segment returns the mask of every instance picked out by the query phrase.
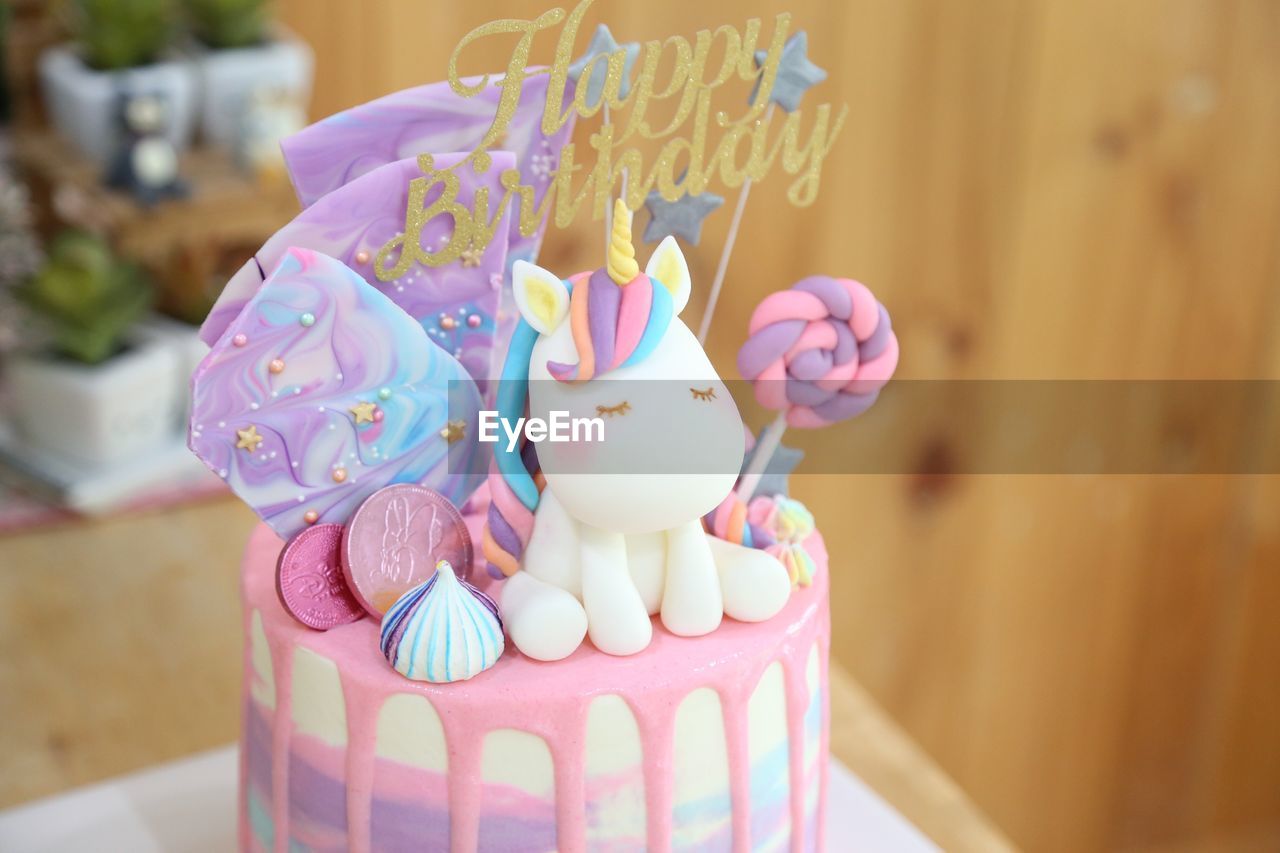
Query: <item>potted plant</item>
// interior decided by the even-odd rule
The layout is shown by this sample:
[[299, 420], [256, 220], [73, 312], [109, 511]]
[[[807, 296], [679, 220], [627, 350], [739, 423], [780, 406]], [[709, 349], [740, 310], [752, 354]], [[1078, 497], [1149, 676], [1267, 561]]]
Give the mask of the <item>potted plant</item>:
[[134, 331], [152, 301], [152, 289], [137, 266], [120, 261], [101, 238], [75, 231], [61, 234], [50, 248], [47, 262], [31, 279], [16, 288], [15, 297], [26, 307], [47, 345], [40, 351], [8, 359], [6, 375], [10, 386], [13, 420], [23, 439], [34, 447], [92, 466], [107, 466], [163, 444], [173, 433], [183, 400], [177, 394], [180, 357], [173, 347]]
[[175, 19], [173, 0], [68, 0], [66, 7], [75, 42], [47, 49], [39, 60], [39, 72], [47, 110], [56, 129], [84, 155], [100, 165], [106, 165], [120, 143], [121, 103], [125, 95], [148, 95], [164, 101], [165, 135], [179, 152], [188, 145], [193, 127], [196, 83], [188, 62], [173, 58], [169, 51]]
[[304, 107], [310, 95], [313, 70], [313, 57], [310, 48], [298, 38], [272, 22], [269, 3], [264, 0], [184, 0], [189, 27], [197, 43], [196, 62], [202, 91], [201, 112], [201, 130], [206, 142], [235, 148], [245, 130], [244, 119], [252, 103], [266, 95]]

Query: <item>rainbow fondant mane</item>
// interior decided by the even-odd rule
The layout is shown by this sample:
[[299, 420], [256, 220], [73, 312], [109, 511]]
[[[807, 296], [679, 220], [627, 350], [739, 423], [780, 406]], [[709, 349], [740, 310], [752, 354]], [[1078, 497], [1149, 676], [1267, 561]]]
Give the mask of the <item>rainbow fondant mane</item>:
[[[655, 350], [676, 313], [670, 290], [658, 279], [638, 270], [630, 237], [631, 213], [619, 200], [615, 214], [606, 266], [591, 272], [583, 272], [559, 281], [569, 299], [568, 320], [578, 360], [574, 365], [549, 360], [545, 366], [552, 377], [561, 382], [585, 382], [611, 371], [641, 363]], [[522, 448], [510, 450], [500, 444], [488, 478], [492, 500], [482, 547], [490, 573], [496, 579], [518, 572], [520, 557], [529, 540], [543, 482], [538, 476], [537, 451], [528, 443]], [[522, 317], [513, 335], [502, 373], [497, 399], [498, 418], [513, 424], [525, 412], [531, 353], [541, 333]]]

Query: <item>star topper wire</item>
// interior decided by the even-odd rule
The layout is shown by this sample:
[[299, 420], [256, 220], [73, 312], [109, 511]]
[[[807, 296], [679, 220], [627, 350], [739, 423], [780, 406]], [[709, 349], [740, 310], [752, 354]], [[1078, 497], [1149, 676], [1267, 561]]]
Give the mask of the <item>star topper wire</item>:
[[[807, 52], [807, 33], [801, 29], [785, 41], [764, 120], [767, 124], [778, 106], [790, 114], [799, 108], [801, 99], [808, 89], [826, 79], [828, 73], [808, 59]], [[749, 175], [742, 184], [709, 295], [707, 305], [700, 323], [698, 334], [698, 343], [705, 344], [736, 241], [746, 203], [753, 181]], [[764, 65], [768, 51], [757, 51], [754, 58], [758, 68]], [[753, 102], [760, 83], [758, 80], [750, 98]]]

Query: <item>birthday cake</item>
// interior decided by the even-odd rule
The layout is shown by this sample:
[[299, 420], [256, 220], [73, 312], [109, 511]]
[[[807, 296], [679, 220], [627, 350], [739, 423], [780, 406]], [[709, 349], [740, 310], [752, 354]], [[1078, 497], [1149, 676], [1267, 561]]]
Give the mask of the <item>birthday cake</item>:
[[[735, 400], [701, 345], [714, 298], [697, 337], [682, 320], [694, 283], [676, 235], [696, 245], [701, 218], [721, 205], [693, 177], [639, 180], [624, 163], [599, 268], [564, 277], [535, 264], [548, 209], [572, 173], [574, 119], [628, 106], [640, 46], [616, 44], [601, 25], [582, 60], [567, 61], [586, 0], [565, 24], [556, 66], [531, 72], [519, 50], [503, 78], [458, 78], [398, 93], [322, 121], [282, 143], [303, 210], [230, 281], [201, 332], [212, 348], [192, 377], [191, 450], [264, 520], [249, 542], [241, 572], [246, 646], [239, 815], [241, 850], [823, 850], [827, 755], [828, 555], [810, 512], [788, 495], [783, 429], [822, 427], [865, 411], [895, 369], [898, 348], [886, 312], [865, 287], [849, 279], [810, 277], [759, 304], [737, 362], [760, 404], [779, 415], [758, 437], [745, 429]], [[748, 117], [764, 129], [781, 105], [794, 146], [799, 94], [822, 77], [784, 15], [767, 51], [739, 41], [742, 79], [753, 84]], [[658, 243], [641, 269], [633, 239], [632, 211], [644, 201], [652, 216], [644, 238]], [[496, 22], [465, 37], [466, 43], [515, 24]]]

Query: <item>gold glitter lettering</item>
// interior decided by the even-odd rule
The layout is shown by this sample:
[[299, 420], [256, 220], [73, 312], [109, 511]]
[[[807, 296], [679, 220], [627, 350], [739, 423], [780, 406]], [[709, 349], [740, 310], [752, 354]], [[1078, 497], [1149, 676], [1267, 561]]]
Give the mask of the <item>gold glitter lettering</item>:
[[[802, 139], [802, 111], [791, 112], [776, 126], [768, 106], [792, 20], [787, 13], [777, 15], [765, 49], [761, 19], [748, 19], [741, 29], [728, 24], [695, 33], [692, 40], [679, 35], [643, 43], [627, 97], [621, 97], [626, 61], [624, 50], [593, 59], [582, 72], [572, 98], [566, 99], [568, 72], [584, 19], [594, 0], [582, 0], [567, 14], [558, 7], [531, 19], [500, 19], [473, 29], [457, 44], [448, 61], [448, 83], [459, 97], [473, 98], [492, 85], [502, 89], [493, 120], [477, 148], [458, 164], [437, 170], [430, 154], [418, 157], [423, 176], [410, 182], [404, 232], [384, 245], [375, 257], [375, 274], [384, 282], [402, 277], [413, 265], [436, 266], [456, 261], [464, 251], [480, 253], [492, 240], [505, 211], [511, 210], [521, 234], [530, 237], [549, 216], [560, 229], [568, 226], [587, 202], [593, 220], [603, 219], [624, 171], [628, 176], [624, 203], [635, 211], [654, 188], [668, 201], [706, 191], [713, 181], [732, 190], [749, 178], [758, 182], [777, 167], [795, 179], [788, 188], [787, 199], [798, 207], [810, 205], [818, 193], [823, 165], [847, 119], [848, 105], [841, 105], [834, 117], [832, 104], [817, 105], [807, 137]], [[469, 205], [459, 200], [459, 170], [465, 164], [481, 175], [493, 165], [486, 150], [506, 139], [525, 79], [544, 72], [550, 76], [540, 125], [543, 135], [556, 134], [572, 117], [590, 118], [609, 106], [611, 120], [589, 136], [589, 154], [580, 162], [574, 143], [564, 145], [539, 203], [517, 169], [506, 169], [498, 178], [504, 192], [495, 202], [488, 187], [479, 187]], [[457, 72], [460, 55], [476, 41], [506, 35], [517, 35], [503, 78], [495, 82], [487, 75], [467, 85]], [[756, 84], [753, 100], [739, 116], [711, 107], [716, 90], [734, 79]], [[537, 34], [559, 26], [552, 66], [531, 70], [527, 63]], [[422, 248], [421, 235], [426, 224], [442, 214], [453, 219], [452, 235], [435, 253]], [[646, 116], [651, 105], [672, 101], [672, 117], [655, 130]], [[663, 142], [647, 167], [640, 149], [623, 146], [633, 138]], [[594, 106], [585, 103], [589, 80], [604, 74], [603, 97]], [[763, 63], [756, 67], [756, 50], [765, 50]], [[657, 84], [660, 73], [667, 75], [665, 85]]]

